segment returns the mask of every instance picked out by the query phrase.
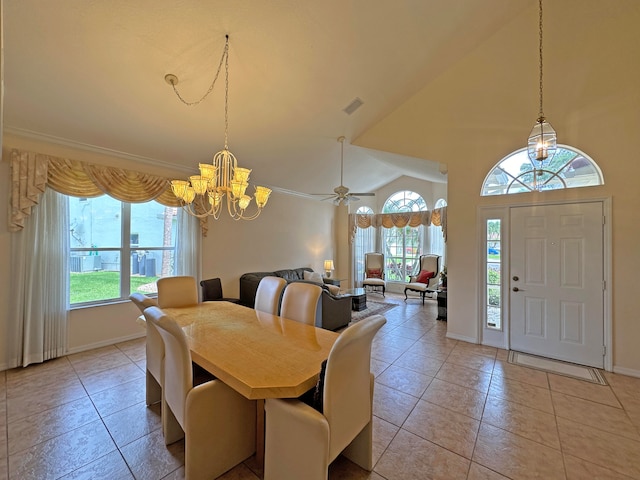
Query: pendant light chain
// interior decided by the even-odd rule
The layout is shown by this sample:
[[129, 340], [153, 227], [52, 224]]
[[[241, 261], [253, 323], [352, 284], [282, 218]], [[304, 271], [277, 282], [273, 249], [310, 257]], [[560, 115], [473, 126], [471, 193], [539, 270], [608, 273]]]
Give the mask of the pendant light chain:
[[225, 61], [225, 119], [224, 142], [224, 149], [228, 151], [228, 113], [229, 73], [229, 38], [227, 34], [226, 38], [226, 42], [223, 57]]
[[539, 71], [539, 86], [540, 108], [539, 115], [540, 121], [544, 121], [543, 104], [543, 0], [539, 0]]
[[[208, 89], [205, 93], [200, 99], [196, 101], [190, 102], [184, 99], [179, 92], [176, 86], [178, 81], [169, 81], [176, 95], [180, 100], [183, 103], [188, 106], [195, 106], [199, 104], [206, 99], [213, 89], [219, 76], [225, 58], [228, 60], [229, 36], [227, 34], [226, 38], [226, 42], [224, 50], [214, 78], [211, 84]], [[227, 64], [227, 83], [228, 81], [228, 62]]]

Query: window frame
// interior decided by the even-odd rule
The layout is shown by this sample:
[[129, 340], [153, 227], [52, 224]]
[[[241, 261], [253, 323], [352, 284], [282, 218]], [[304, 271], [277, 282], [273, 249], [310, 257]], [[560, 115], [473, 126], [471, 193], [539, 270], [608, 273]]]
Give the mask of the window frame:
[[[69, 303], [68, 307], [70, 310], [88, 307], [99, 306], [128, 301], [130, 295], [133, 291], [132, 286], [132, 274], [131, 263], [132, 253], [138, 250], [151, 251], [173, 251], [174, 263], [172, 269], [175, 273], [175, 260], [177, 253], [177, 238], [180, 233], [176, 225], [176, 233], [172, 246], [158, 246], [140, 245], [138, 236], [138, 243], [133, 245], [131, 235], [131, 214], [133, 203], [123, 201], [110, 197], [115, 202], [120, 203], [120, 246], [94, 247], [73, 247], [69, 244], [69, 263], [76, 253], [119, 252], [119, 296], [111, 298], [72, 303], [71, 273], [76, 273], [69, 270]], [[145, 292], [148, 296], [156, 297], [158, 292]], [[154, 202], [163, 208], [167, 207], [151, 199], [148, 203]], [[172, 222], [177, 222], [177, 207], [176, 213]], [[66, 215], [70, 216], [71, 212], [69, 208]], [[160, 273], [153, 277], [161, 277]]]
[[[419, 266], [419, 259], [424, 250], [425, 236], [425, 229], [423, 225], [416, 227], [405, 226], [401, 228], [397, 227], [393, 227], [389, 229], [383, 229], [382, 236], [382, 246], [385, 258], [385, 279], [387, 282], [400, 284], [409, 282], [409, 277], [417, 273], [416, 270]], [[389, 196], [383, 205], [382, 212], [388, 213], [428, 211], [428, 205], [423, 196], [414, 191], [405, 189], [395, 192]], [[400, 258], [396, 255], [392, 255], [387, 240], [393, 235], [402, 240], [402, 252], [401, 267], [396, 269], [390, 269], [389, 266], [392, 259]], [[415, 245], [407, 246], [407, 232], [414, 232], [417, 237]], [[407, 257], [407, 248], [416, 248], [413, 257]], [[397, 209], [390, 207], [396, 205], [401, 201], [404, 203]], [[401, 276], [404, 272], [404, 279], [394, 279], [395, 276]], [[406, 264], [408, 259], [410, 260], [410, 265]], [[396, 198], [402, 194], [402, 199]], [[392, 264], [396, 265], [395, 260]], [[418, 208], [414, 208], [417, 204]]]

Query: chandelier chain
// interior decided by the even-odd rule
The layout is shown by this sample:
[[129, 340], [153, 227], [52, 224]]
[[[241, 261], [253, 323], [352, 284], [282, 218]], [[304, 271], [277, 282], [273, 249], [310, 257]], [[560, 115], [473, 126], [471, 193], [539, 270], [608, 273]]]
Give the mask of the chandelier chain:
[[[198, 100], [191, 102], [184, 99], [177, 89], [176, 84], [172, 82], [171, 85], [176, 95], [180, 100], [183, 103], [188, 106], [195, 106], [199, 104], [206, 99], [213, 89], [219, 76], [221, 69], [226, 58], [228, 62], [229, 38], [227, 34], [224, 50], [214, 78], [208, 89], [204, 95]], [[227, 64], [227, 83], [228, 81], [228, 63]]]
[[540, 104], [539, 117], [544, 120], [543, 105], [543, 0], [539, 0], [539, 71], [539, 90]]

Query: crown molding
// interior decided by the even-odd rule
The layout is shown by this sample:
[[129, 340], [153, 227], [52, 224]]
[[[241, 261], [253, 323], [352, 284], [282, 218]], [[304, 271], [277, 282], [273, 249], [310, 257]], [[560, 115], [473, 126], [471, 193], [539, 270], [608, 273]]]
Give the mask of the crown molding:
[[3, 128], [5, 133], [16, 137], [57, 145], [74, 149], [117, 158], [144, 164], [151, 166], [160, 167], [178, 171], [190, 172], [192, 169], [157, 159], [133, 154], [103, 147], [101, 147], [64, 138], [7, 125]]

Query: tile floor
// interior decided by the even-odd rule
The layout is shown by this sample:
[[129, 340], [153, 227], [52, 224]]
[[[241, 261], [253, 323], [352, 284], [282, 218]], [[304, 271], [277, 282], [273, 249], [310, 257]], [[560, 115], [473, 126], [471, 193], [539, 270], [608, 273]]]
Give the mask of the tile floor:
[[[428, 299], [424, 308], [416, 298], [405, 303], [400, 296], [387, 295], [387, 300], [399, 304], [385, 314], [388, 321], [374, 341], [371, 366], [377, 378], [374, 400], [374, 472], [366, 472], [340, 456], [330, 468], [330, 479], [540, 479], [640, 479], [640, 379], [606, 373], [610, 386], [601, 386], [508, 364], [506, 351], [446, 339], [446, 324], [436, 321], [436, 301]], [[162, 437], [158, 405], [147, 409], [144, 402], [144, 338], [73, 355], [23, 369], [0, 372], [0, 480], [55, 479], [183, 479], [184, 442], [165, 447]], [[220, 478], [227, 480], [256, 480], [261, 475], [251, 458]]]

